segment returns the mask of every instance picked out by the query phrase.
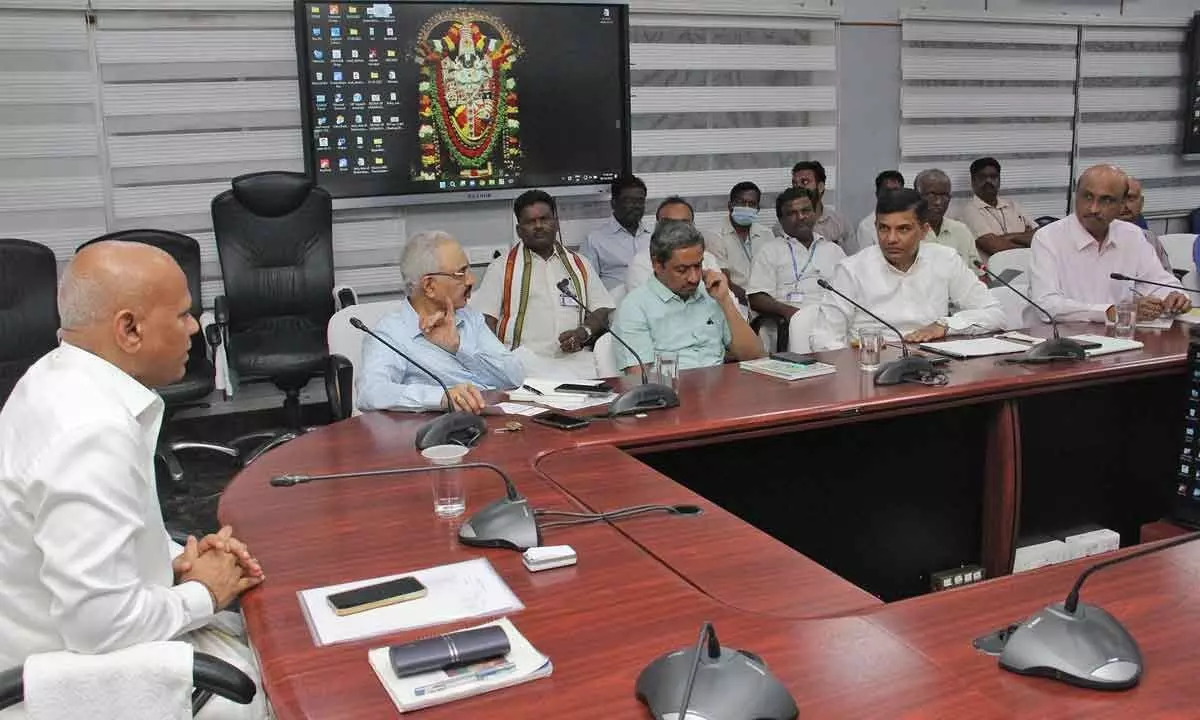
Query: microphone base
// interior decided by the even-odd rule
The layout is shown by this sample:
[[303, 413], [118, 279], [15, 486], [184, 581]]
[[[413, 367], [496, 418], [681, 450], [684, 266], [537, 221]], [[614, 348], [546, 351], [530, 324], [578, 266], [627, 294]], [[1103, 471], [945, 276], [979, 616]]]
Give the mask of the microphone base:
[[934, 367], [927, 358], [915, 356], [909, 356], [882, 365], [876, 372], [874, 376], [874, 385], [883, 386], [900, 384], [912, 379], [917, 379], [935, 373]]
[[1047, 677], [1080, 687], [1108, 690], [1125, 690], [1137, 685], [1142, 673], [1143, 660], [1135, 640], [1118, 620], [1106, 611], [1096, 606], [1079, 603], [1074, 613], [1067, 613], [1063, 603], [1056, 603], [1043, 609], [1017, 627], [1008, 638], [1000, 655], [999, 664], [1001, 668], [1019, 674]]
[[1041, 363], [1062, 360], [1082, 360], [1087, 358], [1085, 347], [1077, 341], [1067, 338], [1051, 338], [1040, 343], [1029, 350], [1022, 358], [1023, 362]]
[[429, 421], [418, 429], [415, 438], [415, 446], [419, 451], [438, 445], [460, 445], [473, 448], [487, 433], [486, 423], [482, 417], [464, 411], [456, 411], [441, 415]]
[[458, 536], [461, 543], [467, 546], [511, 549], [520, 551], [540, 545], [540, 535], [535, 518], [526, 498], [515, 500], [503, 498], [488, 505], [468, 519], [459, 529]]
[[614, 417], [676, 407], [680, 405], [679, 397], [672, 388], [658, 383], [650, 383], [637, 386], [621, 394], [609, 404], [608, 417]]

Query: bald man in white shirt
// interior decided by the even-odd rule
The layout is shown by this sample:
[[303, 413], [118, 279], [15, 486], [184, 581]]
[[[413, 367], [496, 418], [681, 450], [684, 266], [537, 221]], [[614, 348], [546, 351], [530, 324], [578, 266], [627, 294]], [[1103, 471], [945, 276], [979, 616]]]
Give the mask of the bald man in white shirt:
[[[1114, 322], [1115, 306], [1130, 290], [1130, 282], [1110, 279], [1110, 274], [1116, 273], [1174, 286], [1178, 285], [1176, 278], [1161, 265], [1153, 249], [1137, 226], [1117, 219], [1124, 206], [1128, 183], [1126, 175], [1114, 166], [1100, 165], [1087, 169], [1078, 181], [1074, 214], [1039, 229], [1032, 238], [1031, 289], [1034, 300], [1060, 321]], [[1134, 283], [1139, 320], [1154, 320], [1164, 313], [1175, 314], [1188, 311], [1192, 305], [1186, 294], [1146, 283]]]
[[[1003, 308], [952, 248], [923, 241], [929, 231], [925, 200], [915, 190], [903, 189], [882, 195], [876, 205], [876, 228], [879, 238], [877, 246], [864, 248], [838, 264], [830, 284], [896, 327], [908, 342], [927, 342], [953, 335], [968, 335], [1000, 330], [1005, 322]], [[879, 327], [879, 323], [841, 298], [827, 291], [823, 297], [819, 318], [810, 341], [814, 350], [845, 348], [864, 326]], [[958, 310], [952, 314], [949, 307], [953, 304]]]
[[[257, 682], [259, 674], [250, 648], [237, 637], [241, 617], [218, 613], [242, 593], [264, 581], [262, 569], [229, 528], [181, 548], [170, 541], [164, 528], [154, 476], [154, 453], [163, 415], [163, 402], [153, 389], [182, 378], [192, 335], [198, 330], [184, 273], [169, 255], [149, 245], [109, 241], [84, 247], [66, 268], [58, 295], [61, 345], [37, 361], [19, 381], [0, 413], [0, 573], [0, 667], [14, 667], [31, 654], [64, 650], [88, 654], [106, 653], [149, 641], [184, 640], [239, 667]], [[197, 717], [212, 719], [259, 719], [269, 714], [262, 692], [246, 707], [213, 697]]]

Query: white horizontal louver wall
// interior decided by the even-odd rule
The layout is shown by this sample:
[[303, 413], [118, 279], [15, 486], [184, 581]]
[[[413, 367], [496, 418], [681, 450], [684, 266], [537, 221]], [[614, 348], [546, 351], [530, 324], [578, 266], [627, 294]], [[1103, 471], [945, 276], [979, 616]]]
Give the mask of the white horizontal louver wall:
[[[0, 75], [0, 111], [4, 132], [0, 134], [0, 236], [37, 241], [52, 248], [61, 262], [67, 260], [79, 244], [106, 231], [106, 217], [97, 105], [84, 1], [39, 3], [38, 7], [62, 9], [41, 11], [0, 9], [0, 55], [3, 59]], [[13, 3], [0, 3], [1, 9]]]
[[1181, 111], [1185, 102], [1186, 34], [1185, 28], [1084, 27], [1080, 74], [1077, 173], [1098, 163], [1115, 164], [1143, 182], [1147, 214], [1180, 215], [1200, 206], [1200, 163], [1181, 161]]
[[[103, 106], [115, 229], [150, 227], [170, 229], [192, 235], [201, 243], [206, 307], [222, 289], [209, 208], [213, 197], [230, 187], [230, 179], [240, 174], [269, 170], [303, 171], [302, 144], [291, 1], [270, 0], [198, 3], [194, 0], [92, 0], [97, 13], [96, 47], [103, 84]], [[353, 284], [362, 296], [393, 293], [401, 287], [397, 263], [404, 232], [404, 216], [395, 209], [340, 210], [335, 213], [334, 242], [337, 283]], [[184, 13], [173, 9], [205, 10]]]
[[971, 196], [968, 168], [973, 159], [990, 155], [1002, 164], [1001, 194], [1016, 199], [1035, 215], [1063, 216], [1067, 208], [1073, 138], [1078, 31], [1075, 26], [975, 21], [909, 20], [902, 22], [901, 171], [910, 182], [923, 169], [939, 167], [950, 176], [957, 204]]
[[[790, 166], [801, 160], [816, 159], [826, 166], [830, 194], [836, 183], [836, 44], [833, 18], [807, 16], [791, 2], [752, 3], [740, 8], [708, 1], [632, 0], [630, 22], [631, 98], [633, 171], [648, 184], [648, 215], [664, 197], [678, 194], [693, 202], [701, 228], [716, 225], [725, 215], [729, 189], [740, 180], [756, 182], [764, 192], [764, 207], [769, 207], [773, 195], [790, 184]], [[606, 202], [563, 199], [563, 236], [569, 244], [577, 244], [611, 213]]]

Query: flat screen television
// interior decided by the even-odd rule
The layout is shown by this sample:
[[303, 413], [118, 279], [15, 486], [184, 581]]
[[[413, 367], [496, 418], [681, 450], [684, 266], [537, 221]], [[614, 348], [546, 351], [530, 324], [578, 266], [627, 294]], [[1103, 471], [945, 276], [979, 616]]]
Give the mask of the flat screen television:
[[[553, 187], [592, 191], [630, 169], [628, 7], [617, 3], [451, 2], [316, 2], [297, 0], [295, 8], [306, 171], [335, 198], [404, 203], [511, 197], [530, 187]], [[382, 203], [342, 201], [339, 206]]]

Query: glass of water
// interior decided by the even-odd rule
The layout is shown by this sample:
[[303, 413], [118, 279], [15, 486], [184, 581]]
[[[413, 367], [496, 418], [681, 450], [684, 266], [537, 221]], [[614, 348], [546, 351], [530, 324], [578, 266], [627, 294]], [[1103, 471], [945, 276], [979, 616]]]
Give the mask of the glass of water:
[[1136, 299], [1130, 295], [1126, 295], [1119, 300], [1115, 307], [1115, 315], [1114, 338], [1133, 339], [1137, 320], [1137, 306]]
[[678, 391], [678, 379], [679, 375], [678, 356], [678, 352], [672, 351], [659, 351], [655, 353], [655, 381], [673, 389]]
[[465, 512], [466, 502], [464, 482], [462, 476], [465, 470], [446, 470], [432, 473], [432, 486], [435, 515], [441, 518], [456, 518]]
[[881, 355], [883, 344], [883, 334], [881, 329], [874, 327], [866, 327], [859, 330], [859, 364], [861, 369], [865, 371], [877, 370], [881, 363]]

